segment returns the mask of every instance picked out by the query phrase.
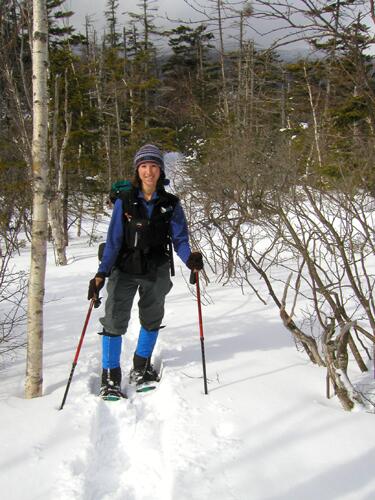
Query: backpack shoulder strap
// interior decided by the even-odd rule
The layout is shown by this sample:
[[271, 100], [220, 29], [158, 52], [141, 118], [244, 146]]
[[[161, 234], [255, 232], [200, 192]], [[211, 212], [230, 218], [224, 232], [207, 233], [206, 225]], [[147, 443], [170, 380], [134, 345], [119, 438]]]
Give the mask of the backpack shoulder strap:
[[179, 201], [179, 198], [176, 196], [170, 193], [166, 193], [169, 200], [173, 206], [174, 209], [175, 207]]
[[161, 203], [164, 204], [171, 205], [173, 208], [173, 210], [179, 201], [179, 198], [171, 193], [167, 192], [164, 190], [159, 192], [159, 195], [161, 199]]
[[136, 189], [134, 188], [130, 188], [132, 189], [126, 191], [122, 191], [119, 195], [119, 199], [121, 199], [123, 207], [123, 214], [128, 213], [126, 214], [134, 215], [134, 212], [138, 203], [136, 195]]

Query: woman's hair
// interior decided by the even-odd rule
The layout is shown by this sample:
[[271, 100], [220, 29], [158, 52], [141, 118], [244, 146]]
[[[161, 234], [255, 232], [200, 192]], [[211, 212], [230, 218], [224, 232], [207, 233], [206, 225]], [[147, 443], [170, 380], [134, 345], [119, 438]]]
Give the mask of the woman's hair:
[[[138, 173], [138, 169], [137, 169], [131, 181], [133, 186], [137, 188], [142, 189], [142, 182], [140, 178]], [[161, 189], [164, 189], [164, 181], [166, 178], [165, 173], [161, 168], [160, 171], [160, 176], [157, 182], [156, 189], [157, 191]]]

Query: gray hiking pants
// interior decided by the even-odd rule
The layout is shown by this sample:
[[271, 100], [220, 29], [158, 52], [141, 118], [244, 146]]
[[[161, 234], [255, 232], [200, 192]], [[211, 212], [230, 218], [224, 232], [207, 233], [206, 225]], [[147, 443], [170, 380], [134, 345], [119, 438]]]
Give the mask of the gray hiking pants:
[[169, 262], [158, 267], [156, 273], [156, 279], [153, 280], [147, 279], [147, 276], [141, 277], [134, 276], [123, 272], [118, 269], [113, 270], [108, 280], [107, 289], [108, 296], [105, 305], [105, 316], [99, 320], [106, 332], [115, 335], [122, 335], [126, 333], [131, 312], [133, 302], [137, 289], [139, 292], [139, 299], [138, 303], [140, 324], [147, 330], [158, 330], [161, 324], [164, 314], [165, 297], [172, 288], [169, 271]]

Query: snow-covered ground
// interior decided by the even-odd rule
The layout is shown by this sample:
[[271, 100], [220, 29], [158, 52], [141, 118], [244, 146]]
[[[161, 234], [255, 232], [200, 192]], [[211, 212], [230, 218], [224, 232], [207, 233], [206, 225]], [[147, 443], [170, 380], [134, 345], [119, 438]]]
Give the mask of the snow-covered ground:
[[[0, 491], [4, 500], [282, 500], [321, 499], [362, 500], [375, 498], [375, 452], [374, 443], [375, 415], [363, 412], [344, 413], [337, 399], [325, 400], [325, 371], [310, 364], [305, 355], [297, 351], [289, 334], [281, 324], [274, 306], [265, 307], [252, 295], [242, 295], [238, 289], [210, 283], [203, 311], [209, 394], [204, 395], [196, 302], [187, 285], [189, 273], [176, 259], [176, 275], [173, 289], [168, 297], [165, 322], [156, 351], [156, 361], [164, 360], [163, 378], [157, 390], [142, 395], [129, 391], [129, 399], [117, 402], [104, 402], [98, 398], [100, 363], [99, 318], [103, 311], [103, 306], [93, 312], [65, 407], [59, 409], [88, 306], [86, 298], [88, 281], [97, 270], [96, 250], [83, 239], [73, 241], [69, 248], [69, 266], [56, 268], [50, 251], [46, 287], [44, 373], [44, 397], [31, 400], [23, 399], [25, 363], [24, 355], [1, 361], [0, 412]], [[136, 305], [123, 349], [122, 366], [125, 374], [129, 369], [139, 327]], [[26, 250], [17, 260], [17, 267], [27, 269], [29, 256]]]

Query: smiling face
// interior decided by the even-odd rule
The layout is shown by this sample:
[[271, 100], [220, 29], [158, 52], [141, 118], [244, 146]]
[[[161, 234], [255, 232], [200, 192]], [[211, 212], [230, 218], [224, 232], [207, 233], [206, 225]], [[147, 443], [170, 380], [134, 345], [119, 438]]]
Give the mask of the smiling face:
[[138, 168], [138, 174], [140, 179], [142, 183], [142, 191], [148, 192], [152, 192], [156, 191], [157, 180], [158, 181], [160, 177], [160, 169], [159, 165], [153, 162], [149, 161], [145, 161], [140, 164]]

